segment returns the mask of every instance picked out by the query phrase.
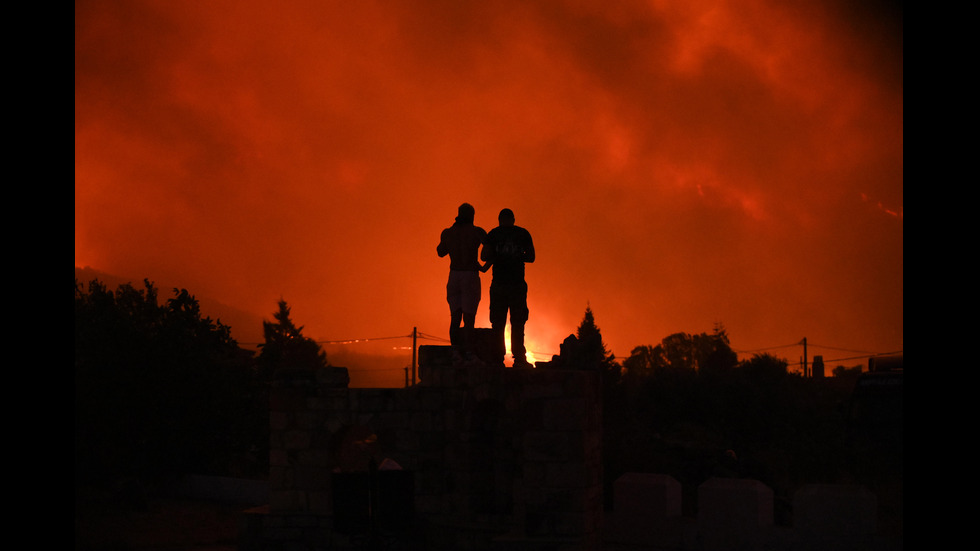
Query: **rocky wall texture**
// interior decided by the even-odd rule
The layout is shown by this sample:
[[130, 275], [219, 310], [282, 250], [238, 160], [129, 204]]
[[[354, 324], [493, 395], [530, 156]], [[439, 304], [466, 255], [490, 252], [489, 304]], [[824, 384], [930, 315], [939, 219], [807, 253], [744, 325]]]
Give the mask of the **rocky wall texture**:
[[[333, 529], [347, 532], [407, 529], [420, 526], [436, 527], [449, 548], [491, 548], [493, 540], [501, 537], [531, 542], [535, 539], [566, 542], [561, 548], [595, 548], [602, 516], [601, 405], [598, 375], [592, 372], [550, 369], [507, 369], [497, 360], [464, 367], [453, 364], [449, 347], [420, 347], [419, 385], [403, 389], [347, 389], [345, 369], [335, 368], [313, 372], [281, 372], [274, 383], [270, 401], [270, 515], [318, 516], [333, 519]], [[429, 547], [438, 548], [437, 542], [430, 538]], [[482, 350], [496, 350], [487, 342]]]

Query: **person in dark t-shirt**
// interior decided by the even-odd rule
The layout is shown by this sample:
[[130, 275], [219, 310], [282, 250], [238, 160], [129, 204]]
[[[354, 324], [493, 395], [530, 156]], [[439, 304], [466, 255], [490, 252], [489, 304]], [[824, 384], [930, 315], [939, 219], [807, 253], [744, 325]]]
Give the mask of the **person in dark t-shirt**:
[[486, 262], [486, 266], [492, 266], [493, 272], [490, 290], [490, 321], [501, 349], [504, 349], [504, 331], [509, 310], [511, 327], [511, 349], [514, 359], [514, 367], [523, 368], [532, 367], [526, 358], [526, 350], [524, 342], [524, 327], [529, 315], [527, 303], [527, 285], [525, 279], [525, 263], [533, 263], [535, 259], [535, 251], [530, 233], [525, 229], [515, 225], [515, 215], [511, 209], [504, 208], [498, 216], [499, 226], [489, 232], [481, 254], [481, 259]]

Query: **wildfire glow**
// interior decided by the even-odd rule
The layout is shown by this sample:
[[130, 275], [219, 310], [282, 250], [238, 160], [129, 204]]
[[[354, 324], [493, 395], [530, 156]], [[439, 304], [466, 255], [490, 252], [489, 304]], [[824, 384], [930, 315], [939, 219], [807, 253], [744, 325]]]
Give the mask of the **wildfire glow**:
[[[75, 263], [138, 283], [147, 277], [164, 289], [177, 285], [222, 305], [214, 311], [242, 343], [262, 340], [261, 325], [283, 297], [306, 335], [321, 341], [423, 332], [448, 338], [447, 263], [434, 249], [462, 201], [476, 206], [476, 224], [491, 229], [501, 208], [511, 208], [533, 237], [538, 259], [529, 269], [528, 361], [544, 361], [577, 326], [590, 303], [607, 346], [618, 358], [676, 332], [700, 333], [724, 322], [735, 348], [758, 349], [808, 339], [844, 349], [888, 351], [903, 349], [903, 64], [901, 15], [883, 9], [890, 3], [741, 1], [493, 2], [372, 2], [146, 1], [75, 2]], [[488, 274], [476, 325], [488, 328]]]

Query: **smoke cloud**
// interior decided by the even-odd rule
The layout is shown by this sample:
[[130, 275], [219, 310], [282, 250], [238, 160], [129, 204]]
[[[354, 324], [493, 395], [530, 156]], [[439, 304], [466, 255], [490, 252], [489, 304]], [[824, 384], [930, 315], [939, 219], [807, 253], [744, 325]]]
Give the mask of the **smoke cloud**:
[[[269, 319], [281, 296], [290, 303], [295, 321], [319, 341], [409, 334], [413, 328], [447, 338], [449, 317], [444, 293], [449, 261], [436, 257], [437, 239], [464, 200], [476, 206], [476, 223], [490, 230], [500, 209], [508, 206], [534, 237], [538, 260], [527, 269], [531, 315], [527, 328], [529, 347], [545, 359], [592, 308], [607, 344], [619, 358], [675, 332], [707, 333], [722, 322], [736, 349], [748, 353], [807, 340], [828, 358], [903, 349], [903, 66], [901, 9], [883, 2], [651, 1], [619, 2], [295, 1], [166, 1], [75, 2], [75, 264], [134, 278], [166, 281]], [[262, 327], [232, 328], [240, 341], [255, 339]], [[477, 323], [487, 327], [488, 273]], [[794, 361], [801, 350], [776, 351]]]

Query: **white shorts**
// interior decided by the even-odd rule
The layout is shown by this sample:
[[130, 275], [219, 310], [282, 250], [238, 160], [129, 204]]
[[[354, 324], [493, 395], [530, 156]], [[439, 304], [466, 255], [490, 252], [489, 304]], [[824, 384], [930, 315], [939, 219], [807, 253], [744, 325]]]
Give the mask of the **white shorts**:
[[461, 311], [467, 314], [475, 314], [481, 298], [481, 282], [478, 271], [469, 271], [451, 270], [447, 286], [447, 299], [451, 312]]

